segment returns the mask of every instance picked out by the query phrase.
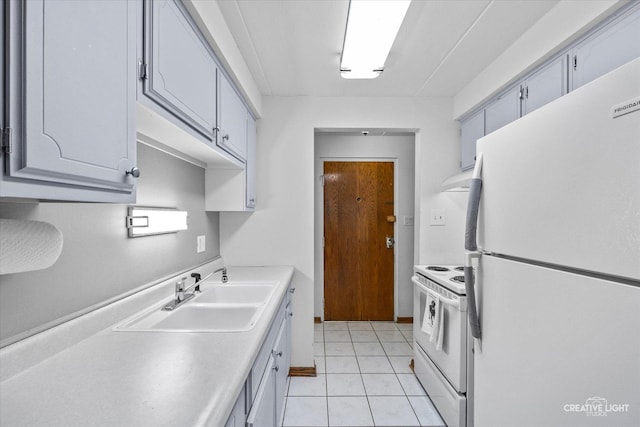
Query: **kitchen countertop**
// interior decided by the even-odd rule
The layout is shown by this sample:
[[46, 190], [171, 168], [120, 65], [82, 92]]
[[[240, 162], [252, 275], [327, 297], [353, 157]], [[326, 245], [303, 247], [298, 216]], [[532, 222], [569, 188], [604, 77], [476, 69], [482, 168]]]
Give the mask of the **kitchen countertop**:
[[[274, 281], [278, 284], [259, 321], [251, 331], [230, 333], [154, 332], [115, 331], [108, 328], [32, 366], [0, 383], [0, 424], [4, 426], [22, 425], [71, 426], [197, 426], [202, 425], [223, 426], [244, 383], [293, 275], [293, 267], [229, 267], [229, 281]], [[149, 307], [161, 301], [149, 301]]]

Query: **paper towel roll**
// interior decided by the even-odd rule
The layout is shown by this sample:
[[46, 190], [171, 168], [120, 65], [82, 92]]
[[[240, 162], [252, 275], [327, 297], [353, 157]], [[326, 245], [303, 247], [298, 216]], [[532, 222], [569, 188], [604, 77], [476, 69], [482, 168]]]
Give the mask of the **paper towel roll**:
[[0, 219], [0, 274], [9, 274], [44, 269], [53, 265], [57, 260], [62, 250], [63, 244], [63, 237], [61, 232], [54, 226], [48, 223], [39, 221], [6, 219]]

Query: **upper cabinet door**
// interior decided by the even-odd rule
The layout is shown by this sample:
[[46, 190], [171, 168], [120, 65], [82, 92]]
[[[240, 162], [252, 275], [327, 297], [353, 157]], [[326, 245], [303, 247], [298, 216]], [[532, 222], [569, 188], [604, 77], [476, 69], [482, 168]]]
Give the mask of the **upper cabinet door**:
[[[81, 188], [104, 189], [114, 194], [134, 194], [136, 180], [125, 173], [135, 167], [136, 155], [135, 127], [136, 65], [136, 3], [124, 0], [103, 1], [30, 0], [23, 2], [8, 2], [10, 17], [9, 88], [8, 111], [13, 140], [7, 173], [12, 179], [63, 184]], [[55, 192], [50, 189], [38, 198], [56, 198]]]
[[607, 26], [586, 39], [573, 49], [573, 90], [614, 69], [640, 56], [640, 10], [636, 9], [634, 12]]
[[485, 121], [484, 110], [482, 110], [477, 113], [463, 122], [461, 124], [461, 161], [460, 165], [462, 170], [470, 169], [474, 166], [476, 154], [476, 141], [485, 135]]
[[220, 130], [217, 141], [218, 145], [242, 161], [246, 160], [247, 152], [247, 110], [240, 97], [234, 89], [230, 82], [220, 73], [218, 74], [219, 88], [219, 124]]
[[180, 2], [172, 0], [148, 0], [145, 4], [146, 27], [145, 32], [145, 52], [147, 67], [144, 91], [146, 95], [178, 117], [210, 140], [214, 139], [217, 126], [216, 86], [217, 66], [212, 53]]
[[538, 71], [530, 77], [526, 79], [524, 86], [523, 109], [522, 114], [525, 115], [566, 94], [567, 90], [568, 75], [567, 68], [567, 56], [563, 55], [557, 59]]
[[519, 118], [520, 116], [520, 87], [515, 87], [515, 88], [504, 94], [491, 104], [485, 109], [485, 134], [488, 134]]

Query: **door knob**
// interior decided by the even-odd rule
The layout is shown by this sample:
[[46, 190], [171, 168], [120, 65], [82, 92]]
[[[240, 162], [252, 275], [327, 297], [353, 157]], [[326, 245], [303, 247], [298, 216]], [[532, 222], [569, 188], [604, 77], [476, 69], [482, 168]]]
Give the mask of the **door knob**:
[[386, 236], [386, 247], [389, 249], [394, 247], [395, 242], [393, 236]]

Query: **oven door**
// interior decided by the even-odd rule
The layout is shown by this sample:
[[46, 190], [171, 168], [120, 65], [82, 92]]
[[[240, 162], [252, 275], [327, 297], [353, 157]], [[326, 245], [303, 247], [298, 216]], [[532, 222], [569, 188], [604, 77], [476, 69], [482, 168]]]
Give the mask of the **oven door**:
[[[466, 374], [467, 358], [467, 328], [466, 297], [457, 295], [452, 299], [436, 291], [444, 289], [437, 285], [431, 291], [414, 277], [412, 280], [414, 284], [414, 339], [429, 358], [437, 367], [456, 390], [460, 393], [465, 393], [467, 388]], [[441, 307], [444, 311], [443, 316], [444, 325], [443, 330], [444, 336], [441, 350], [436, 350], [435, 343], [430, 342], [430, 335], [422, 331], [421, 327], [423, 322], [428, 292], [437, 293], [441, 301]]]

